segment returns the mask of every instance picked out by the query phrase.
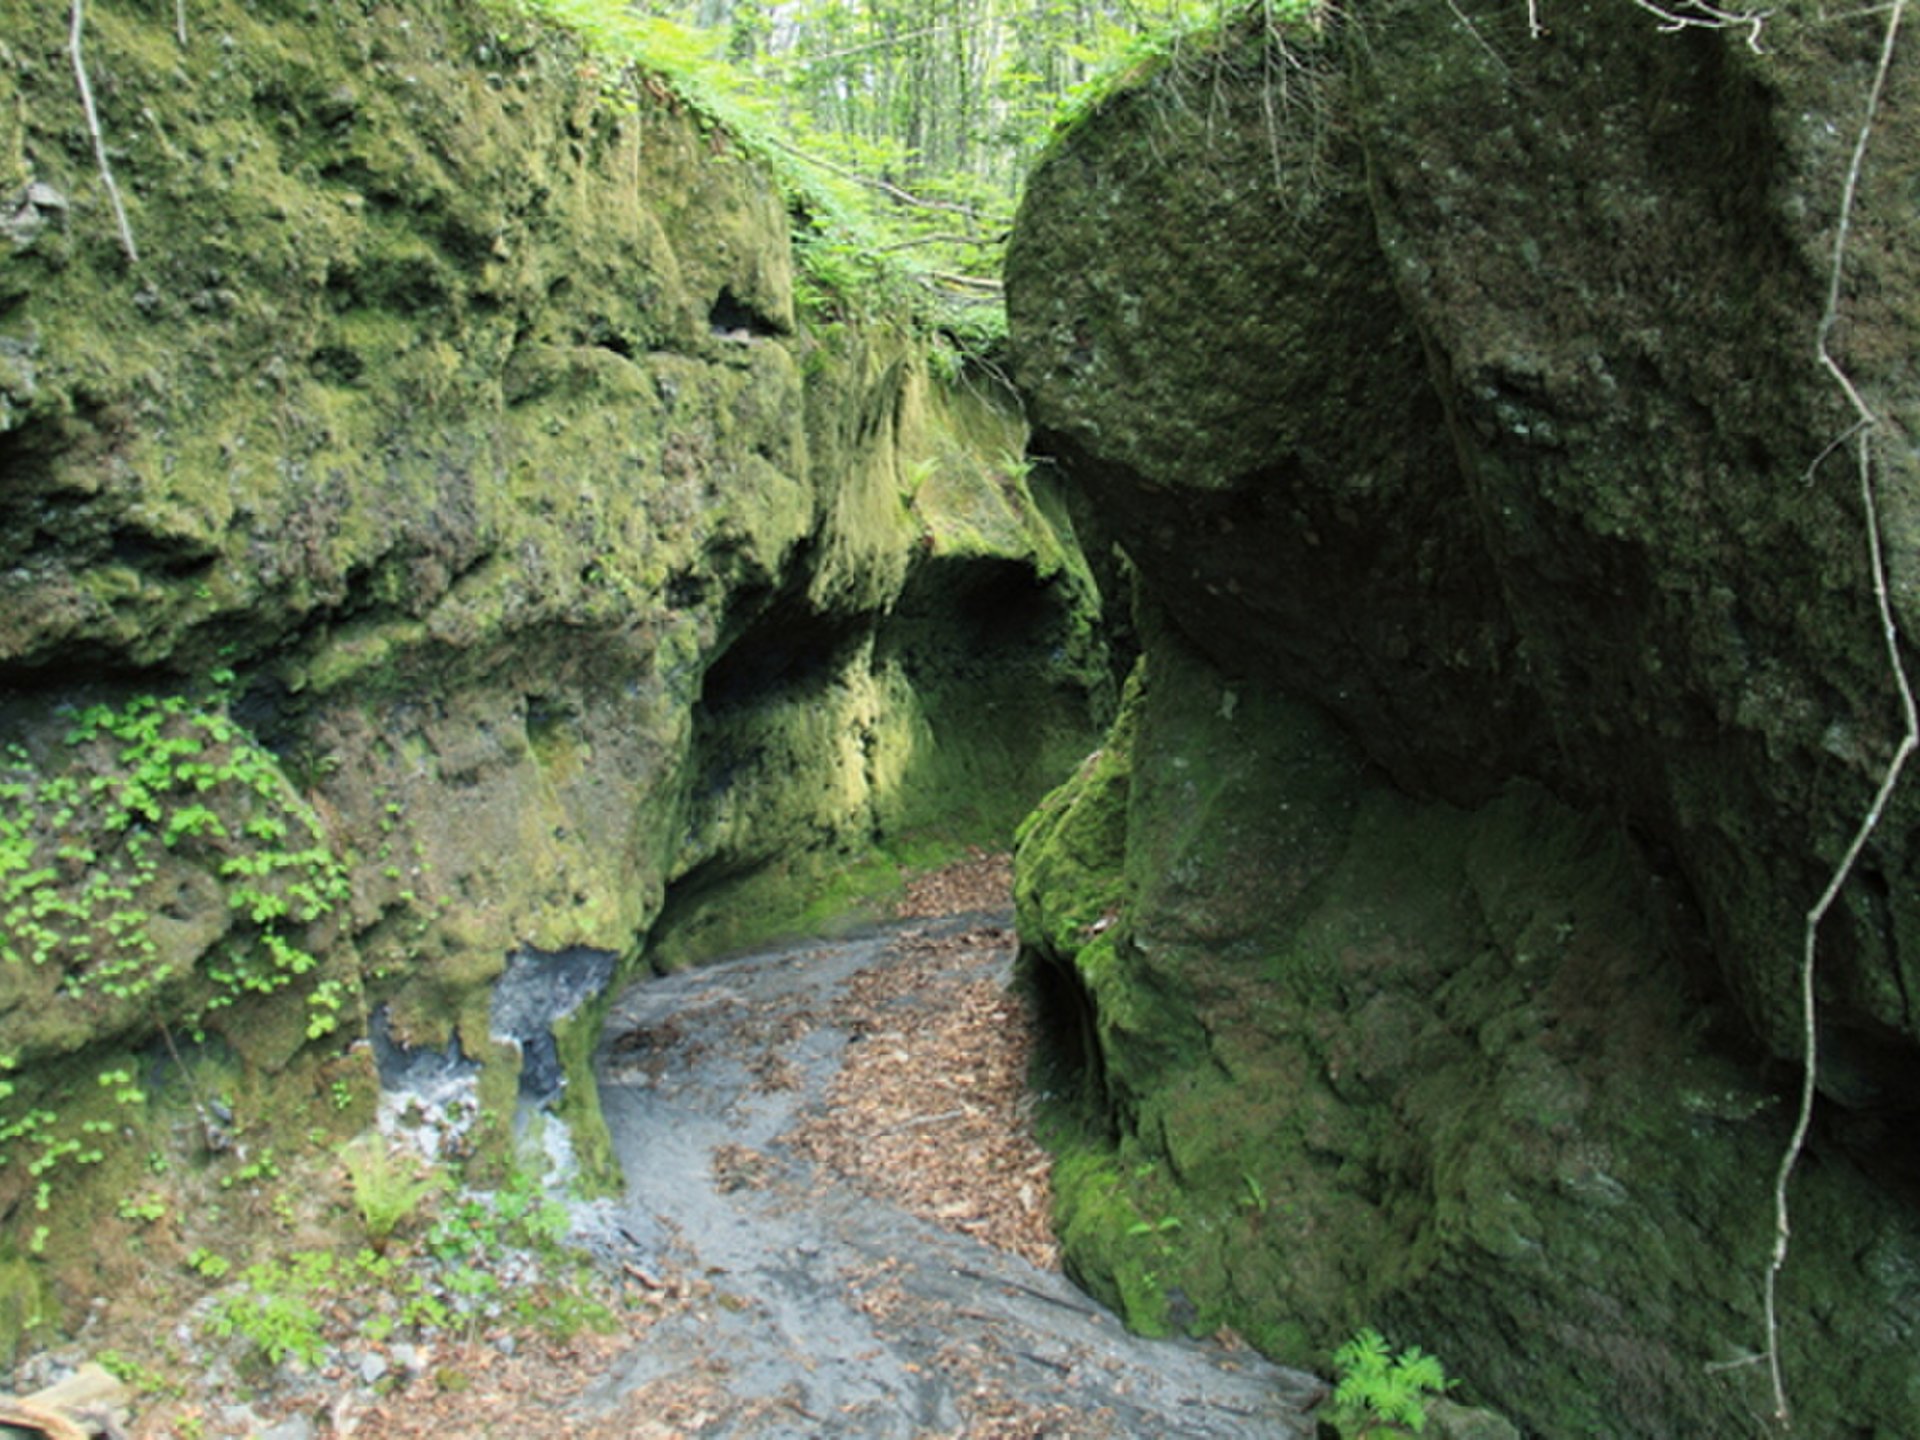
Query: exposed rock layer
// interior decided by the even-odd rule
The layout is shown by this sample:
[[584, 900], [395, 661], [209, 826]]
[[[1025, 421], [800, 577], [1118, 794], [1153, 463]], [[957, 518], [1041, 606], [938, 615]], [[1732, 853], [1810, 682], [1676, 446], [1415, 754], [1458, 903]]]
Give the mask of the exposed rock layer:
[[[1062, 1014], [1082, 1016], [1077, 1061], [1118, 1146], [1089, 1142], [1064, 1206], [1069, 1256], [1143, 1323], [1237, 1324], [1297, 1360], [1371, 1318], [1441, 1352], [1545, 1434], [1744, 1433], [1767, 1408], [1757, 1302], [1802, 1023], [1796, 989], [1802, 918], [1867, 807], [1900, 728], [1873, 591], [1846, 401], [1814, 355], [1847, 166], [1877, 56], [1880, 20], [1774, 13], [1760, 54], [1738, 32], [1663, 34], [1634, 7], [1559, 6], [1534, 40], [1522, 6], [1377, 5], [1314, 36], [1235, 35], [1118, 95], [1061, 145], [1033, 182], [1008, 267], [1019, 374], [1042, 437], [1137, 566], [1151, 615], [1144, 685], [1103, 759], [1052, 800], [1025, 835], [1022, 924]], [[1822, 1433], [1900, 1423], [1920, 1374], [1905, 1356], [1920, 1238], [1886, 1145], [1913, 1110], [1916, 793], [1903, 789], [1822, 936], [1822, 1148], [1799, 1188], [1785, 1350], [1806, 1423]], [[1879, 416], [1874, 468], [1897, 616], [1913, 631], [1918, 388], [1908, 359], [1920, 322], [1908, 203], [1920, 149], [1913, 67], [1896, 65], [1854, 211], [1836, 353]], [[1164, 1212], [1182, 1216], [1180, 1245], [1140, 1240]]]
[[[86, 1167], [56, 1156], [51, 1259], [84, 1267], [120, 1247], [92, 1245], [79, 1196], [118, 1194], [170, 1120], [93, 1082], [117, 1067], [151, 1077], [154, 1021], [209, 1028], [201, 1092], [226, 1096], [250, 1148], [365, 1122], [371, 1067], [348, 1043], [379, 1003], [399, 1036], [488, 1060], [484, 1118], [498, 1135], [512, 1109], [516, 1054], [489, 1032], [487, 989], [512, 952], [586, 949], [634, 959], [652, 932], [673, 964], [847, 895], [846, 868], [883, 847], [999, 835], [1088, 742], [1103, 680], [1090, 585], [1062, 516], [1025, 480], [1020, 425], [985, 382], [934, 377], [927, 344], [898, 322], [796, 314], [787, 209], [773, 181], [649, 79], [618, 82], [537, 27], [467, 6], [187, 6], [184, 49], [158, 11], [109, 1], [88, 7], [85, 56], [140, 262], [122, 255], [68, 64], [65, 11], [22, 11], [0, 54], [0, 699], [8, 740], [6, 897], [34, 910], [35, 943], [0, 964], [0, 1055], [12, 1070], [0, 1204], [23, 1239], [41, 1219], [23, 1159], [138, 1118], [142, 1138]], [[96, 701], [124, 728], [163, 715], [146, 740], [69, 743], [76, 708]], [[60, 908], [111, 864], [132, 887], [108, 909]], [[113, 970], [109, 918], [141, 959]], [[567, 1092], [591, 1141], [590, 1084]], [[174, 703], [129, 720], [128, 701], [149, 694]], [[104, 814], [100, 795], [134, 797], [131, 817]]]

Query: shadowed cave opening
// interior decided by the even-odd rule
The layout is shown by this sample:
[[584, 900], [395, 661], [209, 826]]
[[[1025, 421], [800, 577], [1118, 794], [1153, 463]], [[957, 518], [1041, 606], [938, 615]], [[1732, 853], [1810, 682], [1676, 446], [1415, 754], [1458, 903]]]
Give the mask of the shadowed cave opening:
[[1029, 1082], [1043, 1101], [1064, 1105], [1075, 1120], [1113, 1140], [1118, 1136], [1116, 1107], [1112, 1106], [1104, 1059], [1098, 1040], [1097, 1013], [1093, 997], [1075, 968], [1031, 947], [1022, 946], [1015, 974], [1032, 1007], [1036, 1045]]
[[738, 635], [714, 658], [705, 671], [695, 712], [695, 734], [703, 734], [706, 722], [738, 711], [759, 707], [780, 697], [819, 689], [830, 681], [871, 630], [870, 616], [825, 613], [816, 609], [804, 595], [787, 591], [740, 606], [751, 615]]
[[730, 287], [722, 287], [709, 310], [709, 324], [712, 335], [733, 338], [770, 338], [785, 333], [783, 328], [751, 304], [738, 298]]

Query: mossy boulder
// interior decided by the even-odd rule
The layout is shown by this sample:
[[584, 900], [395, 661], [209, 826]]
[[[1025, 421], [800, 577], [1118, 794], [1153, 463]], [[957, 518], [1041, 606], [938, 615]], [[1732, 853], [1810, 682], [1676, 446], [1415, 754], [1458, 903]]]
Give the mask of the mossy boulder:
[[[1719, 991], [1694, 910], [1622, 829], [1520, 780], [1477, 808], [1408, 798], [1313, 704], [1224, 677], [1177, 631], [1150, 625], [1147, 658], [1108, 745], [1022, 829], [1017, 884], [1026, 969], [1046, 1023], [1059, 1224], [1069, 1271], [1146, 1333], [1235, 1331], [1291, 1363], [1325, 1365], [1332, 1347], [1365, 1323], [1438, 1354], [1470, 1387], [1540, 1434], [1744, 1434], [1768, 1410], [1758, 1289], [1772, 1234], [1771, 1183], [1792, 1117], [1791, 1096], [1751, 1060], [1738, 1012]], [[1920, 1259], [1920, 1226], [1883, 1163], [1889, 1120], [1873, 1116], [1835, 1127], [1797, 1183], [1793, 1259], [1782, 1280], [1783, 1355], [1803, 1424], [1898, 1426], [1916, 1382], [1904, 1335], [1920, 1316], [1905, 1278]]]
[[[1236, 35], [1114, 99], [1046, 164], [1030, 191], [1008, 264], [1019, 373], [1041, 427], [1168, 608], [1230, 674], [1261, 672], [1326, 705], [1409, 790], [1472, 802], [1525, 772], [1573, 798], [1623, 804], [1670, 845], [1704, 907], [1730, 986], [1771, 1048], [1795, 1054], [1797, 926], [1870, 799], [1900, 726], [1870, 579], [1859, 482], [1841, 437], [1856, 417], [1814, 353], [1847, 159], [1876, 56], [1876, 26], [1774, 11], [1759, 55], [1736, 32], [1668, 36], [1606, 6], [1566, 10], [1537, 43], [1510, 16], [1407, 4], [1285, 38]], [[1897, 85], [1879, 114], [1854, 214], [1837, 358], [1884, 421], [1873, 446], [1896, 618], [1914, 628], [1909, 526], [1916, 467], [1900, 435], [1919, 400], [1901, 355], [1920, 321], [1920, 291], [1899, 234], [1915, 118]], [[1836, 1047], [1864, 1083], [1905, 1090], [1898, 1061], [1873, 1076], [1880, 1040], [1920, 1031], [1900, 997], [1906, 966], [1906, 796], [1834, 922], [1825, 982]], [[1185, 119], [1188, 96], [1212, 93], [1205, 124]]]
[[[1017, 408], [908, 317], [849, 302], [843, 321], [797, 313], [788, 203], [774, 175], [682, 105], [662, 78], [621, 74], [512, 10], [432, 1], [373, 7], [190, 6], [183, 45], [168, 14], [103, 0], [86, 8], [85, 57], [139, 260], [123, 252], [73, 83], [65, 12], [23, 12], [0, 48], [0, 704], [9, 731], [0, 882], [75, 934], [0, 965], [6, 1228], [39, 1243], [69, 1303], [88, 1294], [99, 1234], [48, 1220], [21, 1165], [64, 1132], [125, 1051], [156, 1107], [140, 1144], [193, 1128], [179, 1069], [201, 1072], [255, 1154], [366, 1119], [370, 1066], [351, 1063], [370, 1014], [383, 1006], [394, 1038], [484, 1060], [488, 1135], [505, 1134], [518, 1052], [489, 1031], [488, 991], [513, 952], [588, 949], [618, 957], [617, 973], [703, 954], [894, 878], [883, 858], [996, 838], [1092, 744], [1107, 685], [1092, 583], [1060, 506], [1026, 475]], [[153, 812], [115, 820], [102, 808], [144, 761], [66, 738], [94, 704], [226, 726], [216, 754], [249, 756], [248, 780], [204, 792], [172, 752]], [[308, 856], [333, 888], [309, 906], [277, 862], [258, 918], [234, 888], [260, 853]], [[179, 835], [148, 834], [120, 895], [72, 912], [111, 843], [178, 822]], [[92, 982], [133, 911], [155, 957], [123, 995]], [[591, 1131], [590, 1010], [567, 1023], [568, 1118]], [[93, 1182], [102, 1161], [56, 1167], [76, 1215], [116, 1223]], [[244, 838], [265, 817], [282, 835]]]
[[[1741, 30], [1663, 34], [1642, 10], [1574, 4], [1533, 37], [1521, 10], [1406, 2], [1280, 31], [1253, 22], [1189, 47], [1106, 102], [1055, 149], [1031, 184], [1008, 259], [1015, 356], [1039, 437], [1138, 569], [1147, 671], [1114, 788], [1082, 773], [1022, 837], [1022, 930], [1086, 1112], [1065, 1134], [1061, 1214], [1070, 1265], [1147, 1327], [1231, 1324], [1291, 1360], [1321, 1359], [1363, 1321], [1433, 1351], [1542, 1434], [1746, 1434], [1770, 1412], [1760, 1294], [1799, 1058], [1801, 922], [1868, 807], [1901, 729], [1875, 598], [1848, 401], [1815, 356], [1842, 194], [1885, 18], [1773, 10], [1757, 51]], [[1820, 1433], [1901, 1429], [1920, 1374], [1906, 1354], [1920, 1226], [1886, 1142], [1917, 1110], [1911, 984], [1917, 790], [1901, 788], [1820, 937], [1821, 1122], [1794, 1191], [1793, 1253], [1782, 1279], [1782, 1358], [1800, 1423]], [[1920, 292], [1905, 232], [1920, 111], [1903, 79], [1887, 88], [1855, 201], [1833, 354], [1881, 420], [1868, 442], [1896, 623], [1913, 630], [1914, 375]]]

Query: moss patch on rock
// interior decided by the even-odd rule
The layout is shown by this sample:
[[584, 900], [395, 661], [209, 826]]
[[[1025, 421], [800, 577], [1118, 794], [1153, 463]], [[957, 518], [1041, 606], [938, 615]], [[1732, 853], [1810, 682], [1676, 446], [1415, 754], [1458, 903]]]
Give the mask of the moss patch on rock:
[[[1766, 1413], [1757, 1297], [1769, 1245], [1770, 1189], [1801, 1046], [1800, 921], [1872, 797], [1899, 725], [1871, 588], [1858, 481], [1831, 443], [1854, 418], [1810, 349], [1825, 299], [1835, 219], [1883, 20], [1771, 11], [1761, 53], [1735, 33], [1665, 35], [1634, 7], [1570, 6], [1540, 40], [1516, 9], [1391, 3], [1288, 32], [1252, 19], [1112, 97], [1048, 158], [1030, 186], [1007, 262], [1014, 351], [1039, 438], [1137, 569], [1149, 681], [1128, 750], [1124, 839], [1093, 825], [1086, 777], [1029, 831], [1021, 854], [1023, 931], [1052, 992], [1092, 1113], [1062, 1201], [1070, 1263], [1148, 1324], [1230, 1322], [1291, 1359], [1313, 1359], [1367, 1319], [1438, 1354], [1545, 1434], [1748, 1434]], [[1898, 1273], [1915, 1246], [1911, 1175], [1882, 1139], [1919, 1113], [1910, 986], [1916, 790], [1903, 785], [1820, 939], [1821, 1125], [1799, 1181], [1782, 1350], [1802, 1424], [1824, 1430], [1896, 1428], [1916, 1371], [1898, 1352], [1914, 1303]], [[1920, 107], [1896, 84], [1875, 121], [1842, 292], [1841, 359], [1888, 427], [1872, 448], [1880, 518], [1903, 535], [1920, 473], [1892, 432], [1914, 408], [1920, 289], [1904, 234]], [[1141, 1299], [1135, 1224], [1171, 1212], [1183, 1239]], [[1888, 1383], [1871, 1395], [1842, 1383], [1860, 1334]], [[1911, 606], [1899, 539], [1888, 549], [1903, 634]], [[1885, 1250], [1870, 1266], [1846, 1238], [1869, 1232]]]
[[[517, 1089], [518, 1057], [487, 1033], [488, 993], [514, 951], [585, 947], [617, 956], [622, 981], [729, 909], [782, 924], [852, 897], [827, 878], [886, 874], [870, 857], [933, 843], [991, 842], [1091, 744], [1106, 696], [1095, 594], [1064, 515], [1028, 483], [1017, 411], [981, 377], [939, 371], [909, 316], [804, 323], [795, 315], [789, 218], [777, 186], [657, 84], [609, 84], [573, 43], [510, 11], [444, 3], [300, 13], [215, 0], [190, 14], [184, 48], [164, 15], [106, 0], [87, 8], [87, 63], [142, 260], [121, 254], [73, 89], [64, 14], [24, 13], [0, 54], [0, 469], [1, 686], [30, 771], [0, 779], [40, 793], [70, 716], [100, 697], [193, 695], [215, 671], [232, 671], [227, 717], [260, 761], [299, 852], [326, 853], [330, 911], [299, 921], [233, 909], [220, 865], [255, 852], [184, 819], [179, 848], [213, 866], [161, 862], [147, 928], [167, 975], [139, 996], [11, 1007], [0, 1018], [22, 1116], [115, 1048], [206, 1018], [221, 946], [236, 933], [270, 947], [235, 983], [300, 967], [299, 984], [254, 1004], [221, 1053], [231, 1103], [280, 1146], [299, 1143], [315, 1083], [344, 1074], [367, 1016], [382, 1006], [396, 1036], [484, 1059], [482, 1143], [504, 1156]], [[6, 834], [8, 903], [78, 903], [93, 866], [53, 825]], [[59, 931], [48, 961], [6, 960], [0, 993], [25, 997], [92, 968]], [[582, 1160], [599, 1176], [582, 1019], [562, 1036]], [[202, 802], [234, 838], [272, 809], [263, 792], [236, 810], [211, 792], [136, 823], [166, 826]], [[298, 911], [307, 877], [286, 869], [254, 887]], [[5, 1232], [23, 1248], [38, 1222], [17, 1185]], [[81, 1264], [60, 1274], [69, 1308], [91, 1293]], [[994, 714], [977, 719], [969, 689], [986, 681]], [[273, 959], [271, 936], [315, 961]], [[366, 1117], [358, 1080], [341, 1115]]]
[[[1712, 995], [1697, 929], [1680, 892], [1618, 829], [1522, 784], [1471, 810], [1408, 799], [1309, 706], [1256, 691], [1222, 707], [1222, 677], [1191, 647], [1153, 627], [1145, 671], [1106, 753], [1048, 801], [1023, 832], [1017, 873], [1026, 966], [1054, 1040], [1046, 1064], [1062, 1243], [1071, 1272], [1145, 1332], [1234, 1330], [1289, 1362], [1325, 1365], [1332, 1346], [1368, 1322], [1444, 1357], [1450, 1371], [1542, 1433], [1741, 1433], [1765, 1407], [1764, 1376], [1741, 1362], [1760, 1332], [1756, 1256], [1765, 1253], [1770, 1177], [1791, 1116], [1740, 1050], [1738, 1015]], [[1890, 1256], [1920, 1256], [1920, 1223], [1837, 1151], [1803, 1181], [1785, 1302], [1795, 1317], [1846, 1314], [1869, 1335], [1912, 1309]], [[1870, 1396], [1840, 1376], [1819, 1325], [1785, 1332], [1801, 1414], [1894, 1420], [1901, 1390]], [[1904, 1364], [1892, 1338], [1863, 1342], [1877, 1367]], [[1874, 1233], [1884, 1258], [1869, 1265], [1848, 1237]]]

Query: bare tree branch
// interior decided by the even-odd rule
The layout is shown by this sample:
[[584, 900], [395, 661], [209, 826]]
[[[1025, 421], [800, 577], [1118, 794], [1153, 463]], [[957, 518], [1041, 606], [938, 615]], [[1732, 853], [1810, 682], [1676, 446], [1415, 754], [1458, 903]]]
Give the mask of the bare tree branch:
[[942, 283], [957, 287], [997, 294], [1003, 290], [1002, 282], [996, 279], [972, 276], [950, 272], [938, 271], [926, 271], [928, 277]]
[[979, 236], [947, 233], [930, 233], [880, 246], [881, 252], [892, 252], [936, 244], [947, 245], [985, 247], [1005, 240], [1005, 235], [984, 238]]
[[1839, 317], [1846, 254], [1864, 161], [1895, 50], [1906, 0], [1894, 0], [1845, 182], [1837, 224], [1826, 305], [1817, 332], [1817, 359], [1844, 392], [1858, 419], [1852, 429], [1875, 599], [1891, 672], [1898, 692], [1905, 730], [1867, 810], [1823, 892], [1806, 914], [1799, 973], [1804, 1053], [1798, 1112], [1774, 1182], [1775, 1238], [1764, 1284], [1766, 1350], [1777, 1423], [1790, 1428], [1790, 1409], [1780, 1351], [1777, 1284], [1790, 1250], [1789, 1187], [1809, 1133], [1818, 1080], [1816, 950], [1819, 927], [1843, 890], [1899, 782], [1904, 767], [1920, 743], [1920, 713], [1900, 653], [1900, 642], [1887, 582], [1872, 475], [1872, 442], [1881, 420], [1833, 354], [1829, 343]]
[[787, 142], [770, 137], [768, 143], [780, 150], [829, 173], [875, 190], [904, 205], [925, 210], [960, 215], [970, 220], [978, 219], [974, 207], [917, 196], [889, 182], [831, 162]]
[[119, 190], [112, 173], [82, 52], [82, 41], [84, 25], [83, 0], [71, 0], [69, 51], [88, 128], [100, 173], [113, 210], [122, 247], [130, 263], [137, 265], [140, 259]]

